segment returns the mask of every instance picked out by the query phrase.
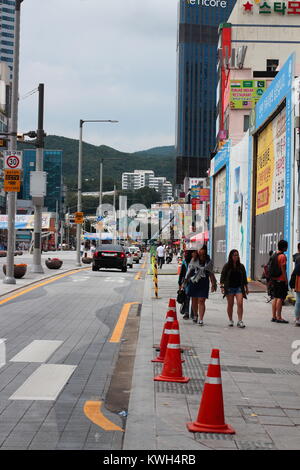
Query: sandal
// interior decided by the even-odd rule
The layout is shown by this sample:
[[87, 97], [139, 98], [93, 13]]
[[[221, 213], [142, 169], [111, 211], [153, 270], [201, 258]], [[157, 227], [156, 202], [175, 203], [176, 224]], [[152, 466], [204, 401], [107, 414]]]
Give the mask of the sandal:
[[284, 319], [277, 319], [276, 322], [279, 323], [283, 323], [287, 324], [290, 322]]
[[271, 320], [271, 322], [277, 322], [277, 319], [273, 317]]

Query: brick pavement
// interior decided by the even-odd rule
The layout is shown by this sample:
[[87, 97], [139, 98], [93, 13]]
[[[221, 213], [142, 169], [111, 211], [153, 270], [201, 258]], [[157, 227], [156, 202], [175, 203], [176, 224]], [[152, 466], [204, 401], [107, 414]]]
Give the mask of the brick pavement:
[[[177, 276], [164, 275], [162, 270], [159, 274], [159, 300], [154, 300], [151, 277], [147, 277], [141, 314], [140, 333], [137, 350], [124, 445], [124, 449], [166, 450], [253, 449], [300, 449], [300, 365], [293, 365], [291, 358], [293, 350], [291, 346], [294, 340], [300, 340], [300, 329], [293, 326], [293, 306], [284, 307], [283, 314], [291, 323], [287, 325], [271, 323], [271, 305], [266, 303], [266, 296], [264, 292], [251, 293], [244, 305], [246, 329], [231, 328], [227, 326], [226, 302], [219, 292], [210, 295], [204, 320], [205, 325], [201, 327], [183, 319], [179, 313], [181, 344], [191, 347], [184, 354], [183, 374], [192, 378], [188, 385], [154, 382], [153, 378], [161, 369], [162, 365], [152, 365], [151, 360], [156, 354], [153, 345], [159, 343], [169, 298], [176, 298], [177, 284]], [[222, 377], [226, 421], [236, 430], [235, 436], [225, 436], [214, 434], [194, 434], [187, 431], [185, 423], [196, 419], [200, 402], [203, 381], [212, 348], [219, 348], [221, 353]]]

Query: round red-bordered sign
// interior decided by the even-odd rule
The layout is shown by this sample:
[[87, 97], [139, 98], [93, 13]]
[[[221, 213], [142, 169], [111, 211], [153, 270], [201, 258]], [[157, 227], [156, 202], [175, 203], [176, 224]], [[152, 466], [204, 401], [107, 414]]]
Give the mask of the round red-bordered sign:
[[9, 168], [13, 169], [18, 168], [20, 164], [20, 160], [18, 156], [14, 155], [13, 155], [6, 157], [6, 163]]

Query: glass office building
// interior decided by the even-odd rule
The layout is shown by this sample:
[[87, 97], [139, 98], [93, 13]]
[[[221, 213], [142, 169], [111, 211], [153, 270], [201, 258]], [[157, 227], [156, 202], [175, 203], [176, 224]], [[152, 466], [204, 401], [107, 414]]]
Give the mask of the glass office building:
[[206, 172], [209, 167], [210, 154], [214, 150], [216, 141], [215, 137], [216, 119], [216, 99], [218, 78], [217, 73], [218, 26], [228, 19], [236, 0], [179, 0], [178, 11], [177, 65], [178, 69], [177, 80], [177, 124], [176, 139], [177, 159], [176, 184], [182, 184], [185, 177], [203, 177], [207, 176]]
[[12, 79], [13, 64], [14, 56], [14, 49], [15, 27], [15, 0], [0, 0], [0, 40], [1, 44], [0, 51], [0, 61], [6, 63], [9, 67], [11, 73], [10, 78]]
[[[63, 204], [62, 165], [62, 150], [44, 150], [44, 171], [47, 172], [47, 193], [43, 203], [48, 212], [56, 212], [56, 201], [58, 201], [58, 210], [61, 214]], [[23, 180], [19, 197], [21, 199], [31, 199], [30, 192], [30, 172], [35, 171], [36, 153], [35, 149], [23, 150]]]

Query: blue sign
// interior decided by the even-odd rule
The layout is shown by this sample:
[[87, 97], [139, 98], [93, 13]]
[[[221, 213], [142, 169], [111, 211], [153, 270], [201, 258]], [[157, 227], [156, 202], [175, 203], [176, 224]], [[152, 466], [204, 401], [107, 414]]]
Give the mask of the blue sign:
[[294, 76], [295, 52], [289, 56], [289, 57], [281, 69], [278, 73], [268, 89], [264, 93], [258, 102], [255, 109], [256, 115], [256, 129], [258, 129], [271, 115], [279, 105], [282, 101], [290, 92], [292, 87], [292, 83]]

